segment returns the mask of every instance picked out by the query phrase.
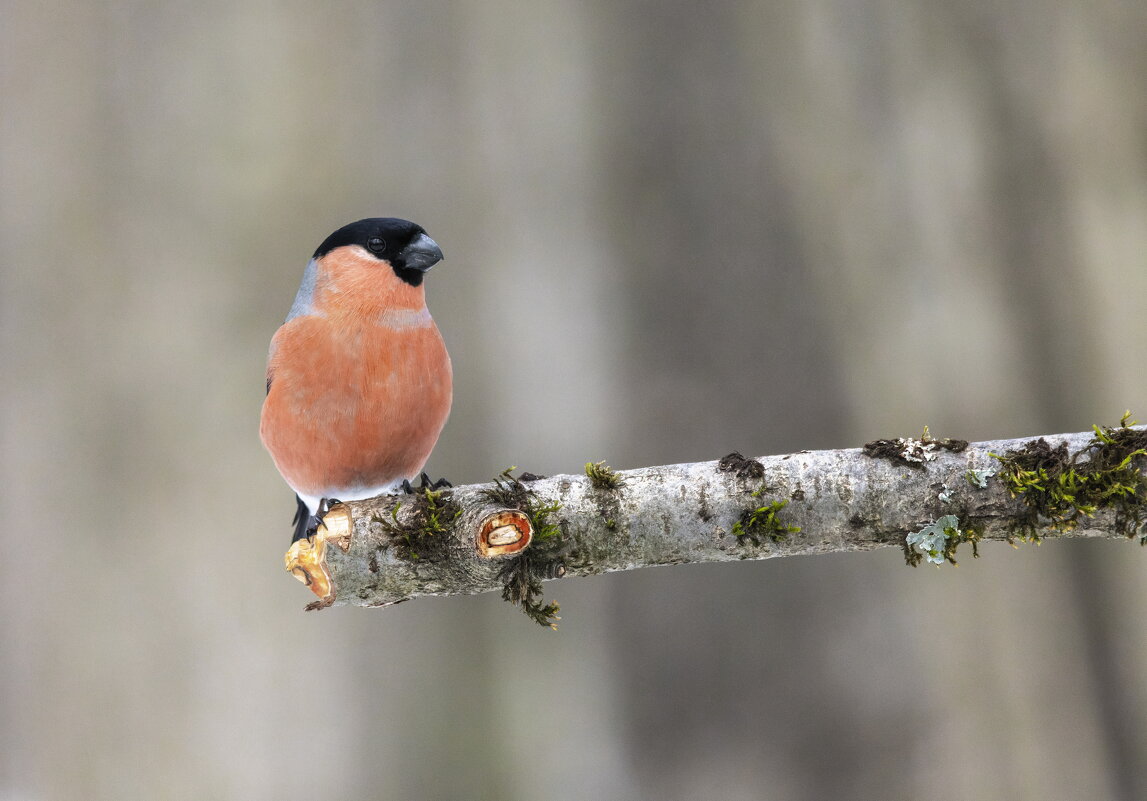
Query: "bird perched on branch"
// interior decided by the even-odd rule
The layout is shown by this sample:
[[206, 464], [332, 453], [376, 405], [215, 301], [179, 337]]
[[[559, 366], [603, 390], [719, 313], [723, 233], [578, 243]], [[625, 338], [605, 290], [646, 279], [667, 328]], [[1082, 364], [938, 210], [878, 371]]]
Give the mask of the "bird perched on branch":
[[359, 500], [406, 487], [421, 471], [447, 419], [452, 399], [452, 368], [443, 340], [426, 306], [423, 282], [426, 272], [444, 257], [439, 247], [418, 224], [396, 218], [374, 218], [357, 221], [334, 231], [314, 252], [286, 321], [271, 341], [266, 377], [267, 393], [261, 415], [260, 435], [280, 473], [297, 495], [294, 541], [314, 533], [332, 500]]

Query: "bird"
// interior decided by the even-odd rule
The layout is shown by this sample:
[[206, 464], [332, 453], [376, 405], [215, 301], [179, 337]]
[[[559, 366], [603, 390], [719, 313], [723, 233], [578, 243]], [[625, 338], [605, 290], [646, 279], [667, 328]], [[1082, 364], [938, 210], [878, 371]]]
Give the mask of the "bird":
[[444, 341], [426, 306], [424, 281], [427, 271], [444, 258], [441, 249], [419, 224], [396, 218], [365, 218], [339, 228], [321, 243], [306, 266], [300, 287], [285, 321], [271, 339], [266, 374], [266, 394], [260, 418], [260, 437], [280, 474], [296, 495], [297, 503], [293, 543], [314, 534], [331, 504], [412, 489], [410, 482], [420, 474], [445, 425], [452, 403], [452, 367]]

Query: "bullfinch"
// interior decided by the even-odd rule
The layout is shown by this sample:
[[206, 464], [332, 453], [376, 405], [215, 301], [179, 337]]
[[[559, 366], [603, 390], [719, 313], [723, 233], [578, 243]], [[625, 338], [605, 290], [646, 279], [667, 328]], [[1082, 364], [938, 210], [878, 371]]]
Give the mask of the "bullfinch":
[[312, 255], [286, 320], [272, 338], [266, 376], [267, 394], [262, 408], [260, 436], [281, 475], [297, 495], [294, 541], [313, 534], [333, 500], [358, 500], [398, 490], [420, 473], [448, 417], [452, 399], [452, 368], [444, 342], [426, 306], [423, 282], [426, 272], [444, 257], [437, 243], [417, 224], [397, 218], [370, 218], [351, 223], [332, 233]]

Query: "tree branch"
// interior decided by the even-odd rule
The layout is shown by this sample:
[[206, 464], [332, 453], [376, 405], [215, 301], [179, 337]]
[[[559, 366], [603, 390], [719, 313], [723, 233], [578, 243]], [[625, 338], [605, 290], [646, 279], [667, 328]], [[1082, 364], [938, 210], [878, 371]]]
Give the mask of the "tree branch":
[[602, 464], [588, 465], [584, 476], [561, 475], [548, 478], [503, 474], [493, 483], [371, 499], [334, 506], [316, 537], [296, 543], [286, 557], [287, 567], [320, 597], [308, 609], [339, 603], [381, 607], [423, 595], [457, 595], [499, 590], [539, 622], [552, 625], [558, 607], [541, 602], [543, 580], [660, 565], [739, 560], [900, 547], [909, 563], [951, 561], [961, 543], [1039, 538], [1048, 535], [1086, 537], [1147, 536], [1147, 428], [1129, 426], [1126, 416], [1120, 426], [1084, 433], [973, 443], [932, 438], [881, 440], [860, 449], [812, 451], [747, 460], [734, 453], [722, 460], [615, 472]]

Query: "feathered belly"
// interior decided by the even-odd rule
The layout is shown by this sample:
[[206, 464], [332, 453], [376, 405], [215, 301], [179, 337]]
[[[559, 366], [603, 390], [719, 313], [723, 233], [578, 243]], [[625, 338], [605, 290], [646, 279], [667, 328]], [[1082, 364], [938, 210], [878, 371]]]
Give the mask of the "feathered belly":
[[380, 488], [417, 475], [425, 463], [447, 419], [451, 405], [452, 377], [449, 358], [437, 329], [432, 325], [396, 331], [383, 326], [370, 326], [340, 340], [311, 338], [305, 354], [274, 353], [271, 361], [272, 383], [265, 401], [261, 433], [281, 473], [296, 491], [313, 496], [348, 498], [365, 490]]

